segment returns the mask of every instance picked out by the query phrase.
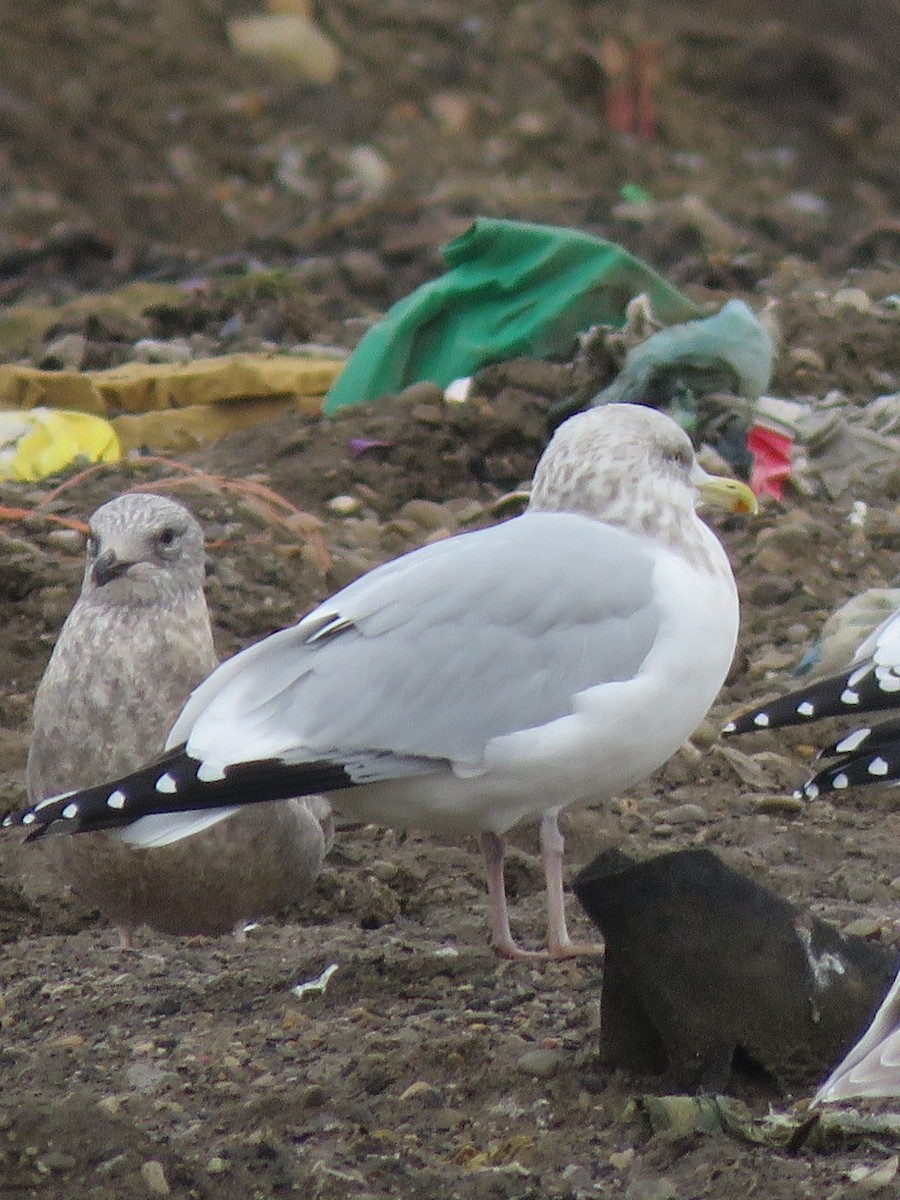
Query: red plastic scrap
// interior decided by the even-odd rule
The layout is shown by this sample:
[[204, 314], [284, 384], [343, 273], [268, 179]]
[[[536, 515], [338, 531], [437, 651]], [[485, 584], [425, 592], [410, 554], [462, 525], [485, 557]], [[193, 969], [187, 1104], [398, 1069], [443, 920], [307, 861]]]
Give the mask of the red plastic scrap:
[[752, 458], [750, 478], [750, 487], [756, 495], [769, 494], [778, 500], [782, 498], [783, 484], [791, 476], [791, 455], [793, 440], [789, 435], [772, 429], [764, 425], [754, 424], [747, 433], [747, 446]]

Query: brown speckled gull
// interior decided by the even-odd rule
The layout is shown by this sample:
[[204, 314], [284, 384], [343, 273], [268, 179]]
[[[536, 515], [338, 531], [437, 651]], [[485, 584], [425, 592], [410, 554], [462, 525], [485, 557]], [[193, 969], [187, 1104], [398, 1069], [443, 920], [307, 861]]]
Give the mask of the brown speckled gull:
[[[33, 735], [27, 765], [27, 790], [31, 801], [133, 770], [161, 751], [170, 727], [191, 691], [217, 666], [204, 590], [204, 538], [199, 524], [183, 506], [162, 496], [138, 493], [120, 496], [97, 509], [91, 521], [82, 591], [63, 627], [35, 697]], [[250, 806], [181, 841], [157, 848], [134, 847], [102, 831], [76, 839], [51, 839], [59, 876], [118, 926], [123, 945], [130, 945], [133, 929], [143, 923], [169, 934], [218, 934], [242, 930], [247, 921], [277, 911], [306, 891], [316, 879], [331, 836], [330, 812], [324, 799], [314, 797]]]

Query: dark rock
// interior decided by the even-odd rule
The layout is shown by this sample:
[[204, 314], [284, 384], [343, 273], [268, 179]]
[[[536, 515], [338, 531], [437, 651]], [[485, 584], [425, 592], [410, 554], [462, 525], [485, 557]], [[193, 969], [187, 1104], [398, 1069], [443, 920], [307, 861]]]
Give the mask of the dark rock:
[[578, 899], [604, 935], [606, 950], [600, 1037], [601, 1057], [611, 1066], [646, 1073], [665, 1073], [677, 1087], [713, 1091], [727, 1088], [736, 1053], [762, 1068], [781, 1088], [805, 1086], [821, 1079], [861, 1034], [897, 971], [894, 952], [859, 938], [848, 937], [726, 866], [708, 849], [673, 852], [638, 865], [617, 850], [603, 852], [578, 874], [574, 886]]

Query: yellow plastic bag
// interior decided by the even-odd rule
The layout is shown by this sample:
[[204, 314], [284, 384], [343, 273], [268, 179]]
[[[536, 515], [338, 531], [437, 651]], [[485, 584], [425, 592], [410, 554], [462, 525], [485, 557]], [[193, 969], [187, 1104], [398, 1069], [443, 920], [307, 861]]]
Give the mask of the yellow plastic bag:
[[25, 411], [0, 411], [0, 479], [21, 482], [33, 482], [55, 474], [81, 460], [93, 463], [117, 461], [121, 456], [120, 442], [115, 431], [105, 419], [87, 413], [38, 407]]

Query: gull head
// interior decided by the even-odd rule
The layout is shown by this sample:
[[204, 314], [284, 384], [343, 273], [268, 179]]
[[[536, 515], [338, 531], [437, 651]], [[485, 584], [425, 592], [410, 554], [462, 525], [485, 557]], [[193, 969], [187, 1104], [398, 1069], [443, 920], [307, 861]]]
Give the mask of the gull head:
[[203, 590], [205, 561], [202, 528], [185, 507], [166, 497], [148, 493], [127, 493], [99, 507], [90, 519], [82, 597], [91, 597], [108, 604], [155, 603], [166, 597]]
[[689, 437], [677, 423], [660, 411], [640, 405], [611, 404], [591, 408], [568, 419], [557, 429], [536, 468], [529, 506], [532, 510], [576, 512], [644, 537], [670, 544], [694, 540], [690, 533], [699, 525], [695, 509], [700, 502], [732, 512], [757, 512], [757, 500], [744, 482], [712, 475], [699, 466]]

